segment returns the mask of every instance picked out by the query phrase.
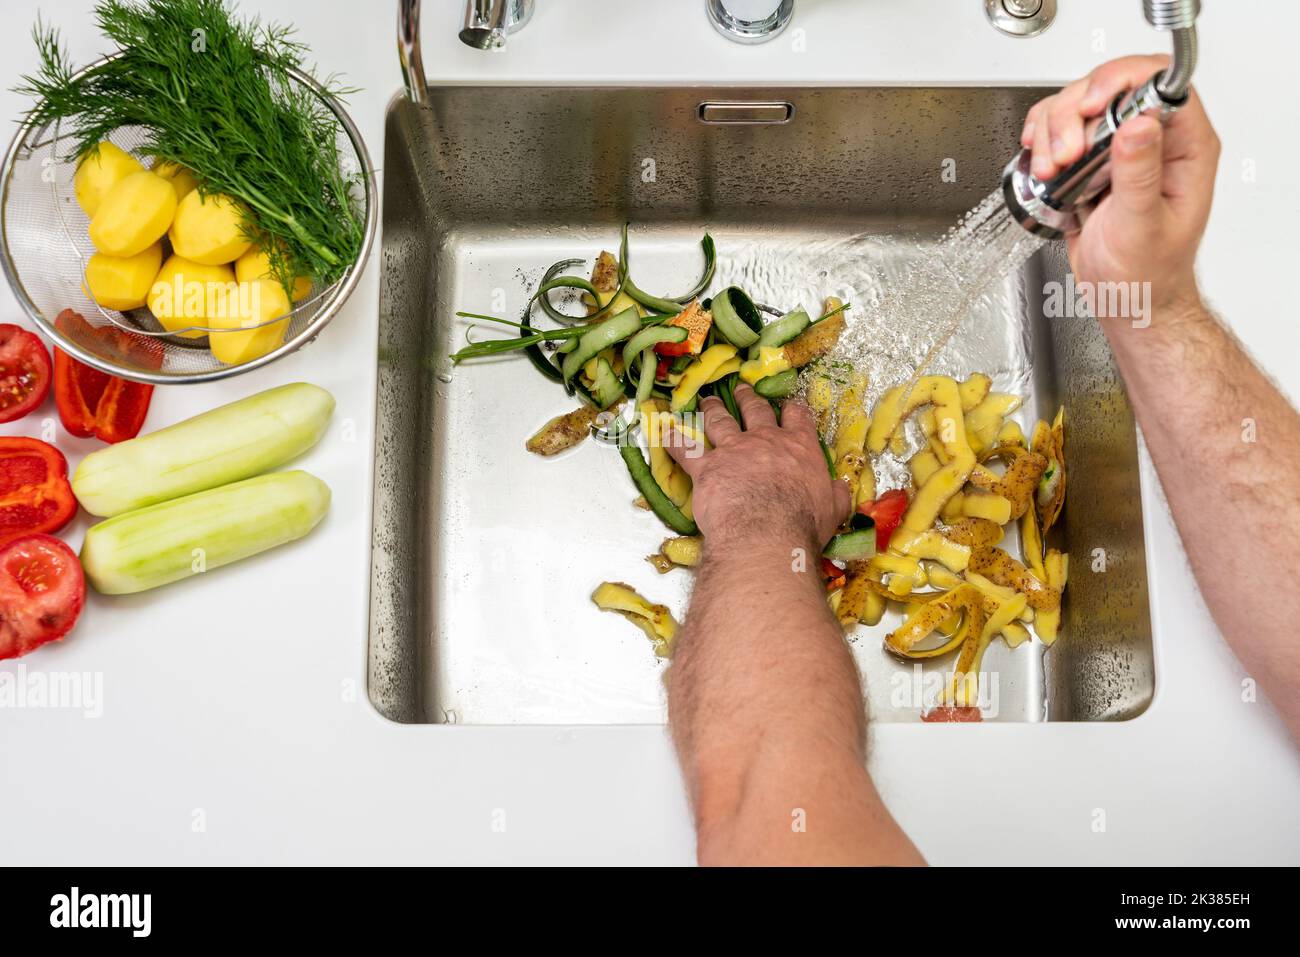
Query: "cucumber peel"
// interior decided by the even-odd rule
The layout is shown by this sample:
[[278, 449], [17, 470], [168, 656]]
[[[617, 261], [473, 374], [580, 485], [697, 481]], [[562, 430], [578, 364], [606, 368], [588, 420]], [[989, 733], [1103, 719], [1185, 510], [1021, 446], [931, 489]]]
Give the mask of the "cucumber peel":
[[733, 286], [723, 290], [713, 297], [709, 306], [716, 329], [728, 343], [740, 349], [752, 346], [758, 342], [763, 325], [761, 317], [753, 302], [745, 292], [737, 287]]
[[864, 529], [835, 535], [824, 549], [823, 555], [828, 558], [849, 561], [867, 560], [876, 555], [876, 536], [874, 527]]

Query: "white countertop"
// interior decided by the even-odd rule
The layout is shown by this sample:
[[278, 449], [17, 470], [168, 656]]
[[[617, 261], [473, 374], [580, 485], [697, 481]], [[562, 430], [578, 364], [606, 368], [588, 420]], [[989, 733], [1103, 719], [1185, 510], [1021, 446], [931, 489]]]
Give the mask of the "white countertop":
[[[0, 669], [102, 673], [102, 717], [38, 708], [0, 709], [0, 860], [7, 864], [691, 862], [694, 838], [667, 733], [658, 727], [521, 728], [397, 726], [376, 715], [364, 690], [379, 279], [377, 252], [351, 301], [315, 344], [275, 365], [222, 383], [157, 390], [146, 428], [153, 429], [272, 385], [303, 378], [329, 388], [339, 401], [331, 433], [300, 463], [333, 487], [332, 512], [308, 540], [195, 580], [125, 599], [92, 595], [72, 636]], [[1268, 704], [1242, 702], [1242, 671], [1205, 612], [1148, 463], [1145, 508], [1158, 689], [1150, 710], [1131, 722], [1101, 724], [884, 725], [873, 730], [871, 767], [891, 809], [934, 863], [1300, 863], [1300, 759]], [[533, 21], [499, 54], [476, 53], [458, 42], [459, 3], [425, 0], [425, 64], [433, 83], [700, 83], [1002, 84], [1065, 81], [1116, 55], [1164, 50], [1168, 41], [1145, 26], [1137, 0], [1063, 0], [1056, 25], [1033, 41], [1005, 39], [984, 22], [981, 0], [798, 0], [792, 32], [764, 47], [744, 48], [717, 37], [705, 21], [703, 0], [608, 0], [597, 17], [591, 0], [539, 0]], [[1294, 396], [1300, 394], [1300, 322], [1275, 281], [1295, 269], [1300, 240], [1274, 225], [1300, 222], [1292, 168], [1300, 146], [1296, 124], [1256, 102], [1255, 92], [1291, 85], [1300, 8], [1255, 0], [1205, 4], [1198, 83], [1225, 144], [1217, 201], [1201, 260], [1205, 292], [1267, 369]], [[341, 0], [244, 0], [266, 18], [295, 22], [318, 63], [362, 88], [349, 107], [377, 163], [382, 162], [384, 110], [401, 85], [395, 47], [395, 4]], [[104, 52], [87, 14], [92, 0], [9, 0], [0, 14], [0, 116], [16, 119], [27, 104], [7, 89], [36, 64], [28, 32], [38, 13], [62, 28], [78, 63]], [[35, 435], [52, 426], [71, 464], [97, 444], [62, 433], [52, 396], [40, 411], [0, 432]], [[28, 324], [6, 287], [0, 293], [0, 320]], [[76, 548], [88, 523], [82, 514], [63, 535]]]

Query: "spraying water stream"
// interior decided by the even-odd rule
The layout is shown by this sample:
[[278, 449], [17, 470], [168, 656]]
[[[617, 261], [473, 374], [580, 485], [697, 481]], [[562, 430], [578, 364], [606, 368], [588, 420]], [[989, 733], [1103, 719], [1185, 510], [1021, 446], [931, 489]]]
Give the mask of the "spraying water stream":
[[[846, 328], [825, 366], [832, 370], [864, 372], [868, 377], [867, 408], [888, 388], [932, 371], [962, 378], [976, 371], [992, 376], [995, 390], [1024, 394], [1031, 374], [1028, 329], [1021, 318], [1022, 268], [1045, 241], [1025, 231], [1007, 213], [1000, 189], [988, 196], [967, 213], [936, 242], [933, 231], [927, 235], [863, 233], [840, 239], [822, 239], [757, 246], [719, 264], [720, 284], [739, 284], [757, 299], [787, 308], [799, 303], [815, 315], [825, 295], [836, 295], [853, 305], [846, 315]], [[832, 373], [833, 390], [849, 377]], [[885, 473], [906, 466], [884, 462]], [[919, 443], [919, 435], [912, 434], [908, 446]]]

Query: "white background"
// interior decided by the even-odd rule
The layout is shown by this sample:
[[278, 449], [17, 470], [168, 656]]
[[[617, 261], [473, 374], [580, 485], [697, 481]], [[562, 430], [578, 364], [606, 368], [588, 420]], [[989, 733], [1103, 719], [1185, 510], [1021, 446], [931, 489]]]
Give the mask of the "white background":
[[[83, 619], [67, 641], [1, 668], [103, 672], [104, 716], [34, 709], [0, 711], [0, 857], [3, 863], [322, 862], [488, 863], [579, 862], [690, 863], [691, 823], [667, 737], [662, 728], [464, 728], [395, 726], [373, 713], [364, 690], [378, 299], [377, 254], [350, 302], [316, 343], [271, 367], [219, 384], [158, 390], [146, 428], [153, 429], [278, 383], [305, 378], [330, 389], [339, 400], [333, 429], [302, 464], [333, 487], [333, 510], [309, 541], [155, 593], [110, 600], [91, 595]], [[892, 809], [930, 860], [939, 863], [1300, 863], [1300, 778], [1295, 751], [1268, 705], [1241, 702], [1241, 669], [1209, 621], [1162, 503], [1152, 491], [1145, 502], [1158, 661], [1157, 701], [1136, 721], [1111, 725], [887, 726], [873, 734], [871, 767]], [[761, 48], [734, 46], [712, 33], [699, 0], [538, 0], [534, 21], [499, 54], [474, 52], [455, 39], [463, 7], [448, 0], [425, 0], [425, 65], [432, 81], [499, 83], [704, 83], [997, 84], [1065, 81], [1116, 55], [1165, 50], [1168, 41], [1145, 26], [1138, 0], [1061, 0], [1059, 20], [1045, 36], [1022, 42], [1000, 36], [985, 23], [980, 0], [797, 0], [794, 31]], [[1300, 335], [1292, 290], [1300, 215], [1295, 166], [1300, 141], [1291, 102], [1300, 11], [1295, 4], [1206, 0], [1198, 82], [1225, 144], [1216, 207], [1201, 258], [1204, 290], [1265, 367], [1293, 396], [1300, 391]], [[392, 2], [263, 0], [243, 7], [296, 25], [322, 68], [362, 88], [349, 105], [377, 163], [383, 162], [383, 110], [400, 88]], [[28, 104], [7, 89], [36, 64], [28, 32], [38, 12], [61, 28], [79, 64], [105, 52], [84, 3], [6, 0], [0, 19], [0, 116], [16, 119]], [[42, 417], [57, 418], [52, 397], [35, 416], [0, 428], [4, 433], [38, 435]], [[73, 463], [94, 445], [60, 431], [57, 442]], [[26, 322], [6, 289], [0, 292], [0, 321]], [[77, 548], [85, 527], [84, 515], [64, 535]]]

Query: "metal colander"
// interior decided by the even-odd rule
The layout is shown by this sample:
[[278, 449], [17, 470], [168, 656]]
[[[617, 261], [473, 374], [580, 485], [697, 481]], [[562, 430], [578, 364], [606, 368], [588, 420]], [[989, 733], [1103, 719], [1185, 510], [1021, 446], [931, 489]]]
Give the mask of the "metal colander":
[[[206, 335], [187, 337], [165, 330], [146, 307], [123, 313], [99, 307], [89, 296], [83, 283], [86, 265], [95, 250], [88, 236], [89, 219], [75, 199], [73, 180], [76, 164], [66, 132], [61, 141], [58, 121], [38, 127], [24, 121], [7, 151], [0, 177], [0, 238], [3, 244], [2, 267], [16, 298], [45, 335], [64, 351], [101, 370], [138, 381], [165, 384], [213, 381], [266, 365], [310, 342], [339, 310], [359, 280], [375, 238], [378, 205], [370, 158], [356, 127], [339, 102], [308, 75], [292, 69], [293, 82], [310, 89], [339, 120], [339, 154], [345, 175], [361, 174], [353, 200], [364, 219], [364, 235], [357, 261], [332, 285], [315, 285], [287, 316], [273, 321], [288, 323], [284, 342], [271, 352], [239, 365], [224, 365], [209, 352]], [[122, 330], [122, 335], [97, 334], [78, 324], [55, 324], [55, 317], [66, 308], [81, 314], [92, 329], [108, 326]], [[142, 129], [120, 128], [109, 140], [131, 154], [145, 141]], [[189, 330], [205, 333], [209, 330], [195, 326]]]

